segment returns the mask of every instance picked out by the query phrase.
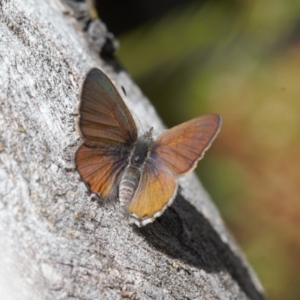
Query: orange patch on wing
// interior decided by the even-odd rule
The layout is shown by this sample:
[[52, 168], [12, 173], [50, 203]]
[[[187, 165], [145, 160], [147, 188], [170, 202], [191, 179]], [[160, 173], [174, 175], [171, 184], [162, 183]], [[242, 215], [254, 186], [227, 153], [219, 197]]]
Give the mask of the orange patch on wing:
[[123, 169], [125, 164], [124, 163], [125, 159], [121, 159], [116, 156], [107, 156], [103, 155], [103, 152], [97, 149], [87, 147], [83, 143], [79, 148], [76, 153], [76, 167], [82, 178], [88, 185], [91, 192], [96, 192], [103, 196], [107, 196], [110, 192], [118, 176]]
[[175, 175], [165, 168], [159, 168], [153, 167], [148, 163], [146, 163], [145, 168], [142, 175], [140, 183], [136, 192], [132, 200], [128, 205], [127, 209], [130, 214], [134, 215], [140, 220], [147, 218], [153, 218], [155, 214], [161, 211], [165, 206], [169, 204], [174, 197], [177, 189], [177, 185]]

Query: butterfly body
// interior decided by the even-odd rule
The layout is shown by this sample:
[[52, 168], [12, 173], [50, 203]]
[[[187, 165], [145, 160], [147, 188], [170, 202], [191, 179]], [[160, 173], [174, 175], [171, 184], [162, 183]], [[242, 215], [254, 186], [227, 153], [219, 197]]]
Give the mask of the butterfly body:
[[138, 185], [140, 178], [141, 170], [131, 166], [127, 168], [126, 168], [124, 173], [122, 176], [119, 187], [119, 200], [122, 206], [126, 207], [129, 203], [133, 196], [138, 186]]
[[101, 71], [93, 68], [87, 75], [82, 88], [79, 110], [80, 115], [78, 124], [83, 143], [76, 152], [76, 166], [78, 171], [90, 190], [98, 193], [102, 198], [111, 195], [115, 185], [118, 185], [118, 197], [121, 205], [125, 207], [130, 216], [132, 222], [139, 226], [143, 226], [154, 221], [155, 218], [159, 217], [172, 202], [176, 195], [178, 185], [177, 180], [178, 176], [185, 175], [193, 170], [211, 144], [219, 130], [221, 121], [220, 115], [212, 114], [198, 117], [174, 127], [166, 131], [154, 140], [152, 136], [152, 129], [138, 138], [136, 125], [130, 112], [109, 78]]
[[131, 200], [138, 186], [143, 169], [145, 164], [149, 162], [149, 150], [153, 141], [152, 134], [152, 130], [149, 131], [143, 135], [144, 136], [139, 137], [136, 143], [133, 147], [132, 152], [129, 158], [128, 165], [121, 177], [119, 188], [119, 200], [122, 206], [127, 206]]

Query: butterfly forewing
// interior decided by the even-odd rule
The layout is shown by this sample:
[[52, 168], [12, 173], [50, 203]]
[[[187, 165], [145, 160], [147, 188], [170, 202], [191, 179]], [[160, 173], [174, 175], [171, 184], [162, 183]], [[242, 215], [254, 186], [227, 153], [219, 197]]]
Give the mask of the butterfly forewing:
[[130, 112], [114, 86], [108, 77], [101, 71], [97, 69], [92, 69], [87, 75], [82, 88], [79, 110], [80, 116], [79, 121], [79, 125], [82, 136], [87, 142], [110, 143], [114, 144], [121, 143], [131, 144], [137, 140], [137, 131], [135, 123]]
[[97, 69], [92, 69], [88, 74], [83, 84], [81, 95], [79, 110], [79, 126], [84, 142], [79, 148], [76, 153], [76, 167], [82, 178], [86, 183], [91, 191], [99, 193], [102, 196], [107, 196], [111, 192], [113, 187], [117, 182], [120, 175], [127, 165], [131, 149], [137, 138], [137, 129], [131, 114], [114, 86], [107, 76], [101, 71]]
[[203, 156], [205, 151], [208, 149], [219, 130], [221, 122], [220, 116], [215, 114], [211, 114], [195, 118], [189, 121], [174, 127], [166, 131], [160, 136], [156, 140], [151, 151], [151, 157], [156, 160], [160, 161], [163, 165], [177, 174], [184, 174], [190, 172], [195, 168], [198, 161]]

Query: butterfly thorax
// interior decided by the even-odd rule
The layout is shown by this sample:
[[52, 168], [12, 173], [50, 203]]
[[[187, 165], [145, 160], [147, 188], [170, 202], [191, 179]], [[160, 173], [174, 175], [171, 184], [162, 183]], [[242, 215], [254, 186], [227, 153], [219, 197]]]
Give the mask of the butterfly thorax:
[[138, 187], [145, 163], [147, 162], [150, 147], [153, 142], [152, 133], [152, 129], [142, 136], [138, 138], [137, 142], [135, 144], [130, 156], [129, 163], [123, 174], [121, 178], [119, 189], [119, 198], [121, 205], [127, 206], [131, 199], [133, 198], [134, 194]]

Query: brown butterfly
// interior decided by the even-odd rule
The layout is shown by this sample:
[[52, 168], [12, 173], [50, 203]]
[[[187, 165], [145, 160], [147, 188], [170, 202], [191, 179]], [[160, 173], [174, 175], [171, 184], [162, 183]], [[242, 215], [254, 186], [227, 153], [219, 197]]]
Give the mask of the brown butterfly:
[[132, 116], [114, 85], [106, 75], [98, 69], [92, 69], [87, 75], [82, 87], [79, 110], [80, 117], [78, 123], [83, 143], [76, 152], [76, 166], [79, 173], [91, 192], [97, 192], [102, 198], [113, 194], [114, 187], [118, 189], [118, 197], [121, 204], [126, 207], [132, 221], [138, 226], [143, 226], [154, 221], [155, 218], [159, 217], [172, 202], [177, 192], [177, 177], [191, 172], [209, 147], [219, 131], [221, 120], [220, 115], [212, 114], [201, 116], [167, 130], [154, 140], [152, 136], [152, 128], [142, 136], [138, 137], [136, 125]]

